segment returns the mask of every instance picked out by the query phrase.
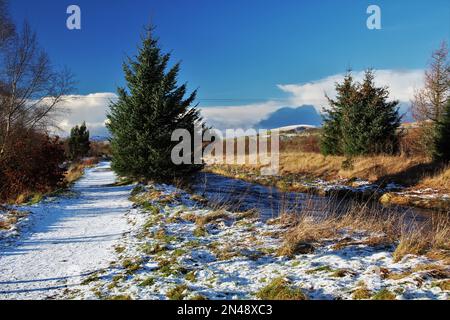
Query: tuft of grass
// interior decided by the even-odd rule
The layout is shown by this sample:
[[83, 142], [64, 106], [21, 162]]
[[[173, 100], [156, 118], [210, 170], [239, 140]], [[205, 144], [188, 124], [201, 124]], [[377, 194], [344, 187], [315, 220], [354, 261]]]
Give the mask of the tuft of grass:
[[416, 255], [430, 254], [431, 255], [439, 253], [440, 258], [448, 257], [450, 253], [450, 220], [445, 215], [437, 214], [431, 217], [427, 224], [420, 225], [416, 224], [408, 228], [402, 228], [399, 242], [393, 255], [395, 263], [399, 261], [405, 256], [409, 254]]
[[190, 271], [190, 272], [186, 274], [185, 278], [187, 281], [194, 282], [196, 281], [196, 275], [195, 271]]
[[195, 223], [197, 219], [197, 215], [191, 212], [190, 213], [186, 213], [181, 216], [181, 220], [182, 218], [185, 222], [186, 221], [190, 222]]
[[143, 262], [141, 258], [137, 258], [133, 259], [125, 259], [122, 263], [122, 267], [125, 269], [128, 274], [131, 274], [141, 269], [142, 267], [142, 262]]
[[165, 258], [161, 258], [158, 262], [158, 270], [163, 276], [168, 277], [173, 275], [174, 276], [179, 276], [183, 274], [187, 274], [188, 270], [182, 266], [180, 266], [176, 261], [173, 257], [169, 259]]
[[81, 282], [81, 285], [87, 285], [93, 282], [99, 281], [100, 279], [100, 278], [97, 274], [93, 274], [89, 276]]
[[333, 272], [333, 269], [329, 266], [327, 265], [323, 265], [313, 269], [308, 270], [304, 273], [308, 274], [312, 274], [322, 272]]
[[396, 295], [387, 289], [385, 288], [382, 289], [372, 296], [372, 299], [375, 300], [394, 300], [396, 299]]
[[188, 294], [189, 289], [188, 289], [187, 285], [183, 284], [182, 285], [178, 285], [175, 287], [169, 290], [166, 295], [169, 300], [184, 300]]
[[118, 254], [122, 253], [127, 249], [123, 246], [118, 245], [114, 247], [115, 252]]
[[307, 296], [303, 292], [301, 289], [291, 286], [290, 283], [283, 278], [280, 277], [273, 280], [266, 286], [261, 289], [256, 293], [256, 297], [262, 300], [307, 300]]
[[130, 194], [132, 198], [133, 197], [136, 196], [141, 193], [145, 192], [145, 187], [142, 185], [138, 185], [136, 186], [132, 189], [132, 190]]
[[241, 254], [238, 248], [234, 247], [229, 244], [223, 245], [221, 245], [221, 243], [216, 241], [209, 244], [208, 243], [208, 247], [215, 256], [217, 260], [224, 261], [226, 261], [232, 259], [236, 257], [241, 256]]
[[260, 212], [256, 209], [250, 209], [250, 210], [243, 212], [237, 213], [235, 219], [239, 221], [239, 220], [248, 219], [254, 219], [259, 218], [260, 214]]
[[196, 221], [195, 221], [198, 227], [203, 227], [207, 224], [215, 222], [219, 220], [226, 219], [230, 218], [229, 217], [229, 216], [225, 211], [222, 210], [216, 211], [200, 216], [197, 217]]
[[371, 298], [372, 296], [372, 292], [364, 286], [362, 286], [354, 291], [352, 295], [352, 298], [356, 300], [367, 300]]
[[290, 241], [285, 241], [279, 249], [278, 248], [277, 255], [280, 256], [284, 256], [289, 258], [293, 258], [295, 255], [304, 254], [308, 254], [313, 253], [315, 249], [313, 245], [300, 241], [296, 241], [288, 240]]
[[429, 246], [429, 244], [426, 240], [419, 237], [415, 234], [408, 234], [402, 236], [393, 254], [394, 262], [398, 262], [404, 257], [409, 254], [416, 255], [421, 255], [426, 253]]
[[153, 277], [149, 277], [147, 278], [141, 282], [140, 281], [139, 286], [144, 287], [148, 286], [152, 286], [155, 282], [155, 279]]
[[81, 178], [84, 174], [85, 167], [83, 164], [77, 163], [72, 165], [71, 165], [65, 175], [64, 179], [66, 184], [69, 185], [73, 184], [74, 183]]
[[434, 287], [438, 287], [443, 291], [450, 291], [450, 280], [445, 280], [437, 282], [436, 282], [431, 285]]
[[142, 252], [148, 255], [158, 254], [167, 250], [167, 246], [163, 244], [158, 243], [154, 244], [144, 243], [140, 248]]
[[141, 207], [146, 211], [152, 214], [152, 215], [156, 215], [159, 214], [160, 211], [158, 207], [149, 202], [145, 202], [141, 204]]
[[29, 199], [28, 204], [31, 205], [37, 204], [42, 201], [44, 197], [43, 194], [39, 193], [36, 193]]
[[331, 275], [331, 277], [342, 278], [347, 276], [348, 275], [354, 275], [354, 272], [348, 269], [338, 269], [334, 271], [333, 271]]
[[193, 231], [193, 235], [196, 237], [204, 237], [208, 235], [208, 233], [205, 227], [204, 226], [200, 226], [194, 229], [196, 230]]
[[161, 241], [167, 244], [171, 244], [169, 243], [174, 242], [177, 240], [177, 237], [172, 235], [169, 235], [166, 230], [165, 228], [160, 228], [160, 229], [154, 232], [153, 234], [153, 238]]
[[110, 296], [106, 299], [109, 300], [133, 300], [131, 296], [129, 295], [113, 295], [115, 296]]
[[183, 249], [179, 248], [176, 249], [171, 252], [172, 256], [177, 257], [183, 256], [183, 255], [187, 253], [187, 251]]

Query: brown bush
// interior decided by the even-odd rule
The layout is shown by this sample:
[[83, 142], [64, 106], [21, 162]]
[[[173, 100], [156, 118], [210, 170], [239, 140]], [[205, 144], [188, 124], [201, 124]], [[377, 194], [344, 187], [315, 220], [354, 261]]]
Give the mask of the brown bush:
[[100, 142], [94, 141], [96, 142], [91, 141], [90, 148], [90, 155], [93, 157], [110, 157], [111, 155], [111, 146], [109, 142], [105, 141], [98, 141]]
[[64, 171], [61, 166], [64, 160], [64, 152], [62, 144], [58, 138], [51, 138], [44, 134], [35, 133], [19, 139], [16, 139], [6, 154], [8, 155], [0, 160], [0, 200], [5, 201], [13, 199], [22, 194], [41, 193], [49, 192], [59, 186], [62, 181]]
[[427, 153], [428, 147], [424, 146], [423, 139], [423, 129], [419, 128], [408, 128], [401, 137], [400, 142], [400, 151], [402, 155], [409, 156], [427, 156], [428, 152]]

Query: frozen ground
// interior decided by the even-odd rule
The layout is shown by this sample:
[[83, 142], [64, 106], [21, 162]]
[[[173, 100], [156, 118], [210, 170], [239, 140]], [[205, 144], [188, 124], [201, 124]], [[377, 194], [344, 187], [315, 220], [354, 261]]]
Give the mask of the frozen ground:
[[359, 292], [359, 298], [420, 299], [449, 299], [449, 271], [447, 263], [407, 254], [399, 263], [393, 260], [394, 245], [369, 245], [363, 241], [371, 236], [363, 233], [342, 234], [342, 238], [326, 240], [313, 246], [315, 250], [287, 258], [277, 254], [287, 228], [277, 219], [264, 223], [252, 212], [230, 212], [223, 209], [212, 209], [202, 205], [204, 199], [167, 185], [130, 186], [124, 187], [113, 186], [115, 178], [107, 163], [102, 163], [94, 169], [88, 169], [85, 176], [77, 182], [71, 195], [48, 200], [26, 210], [32, 211], [27, 220], [27, 229], [21, 228], [19, 237], [13, 242], [0, 241], [0, 299], [254, 299], [260, 297], [259, 293], [278, 279], [284, 279], [290, 290], [300, 290], [309, 299], [352, 299]]
[[[360, 293], [358, 298], [399, 299], [448, 299], [449, 270], [447, 265], [427, 258], [408, 255], [398, 262], [393, 259], [394, 245], [364, 245], [367, 234], [342, 234], [342, 239], [331, 239], [315, 246], [316, 250], [307, 254], [299, 254], [289, 258], [277, 255], [286, 228], [275, 221], [263, 223], [251, 212], [231, 212], [221, 209], [215, 210], [198, 205], [198, 198], [166, 185], [151, 185], [133, 192], [133, 201], [141, 205], [141, 209], [133, 209], [129, 216], [129, 222], [135, 226], [133, 231], [125, 235], [121, 243], [116, 247], [117, 261], [108, 269], [92, 275], [84, 284], [68, 292], [68, 297], [78, 299], [252, 299], [260, 297], [259, 292], [278, 279], [283, 279], [290, 287], [303, 292], [308, 299], [353, 299]], [[337, 241], [349, 241], [347, 246], [335, 247]]]
[[95, 168], [87, 169], [84, 177], [77, 182], [73, 188], [74, 194], [56, 199], [49, 199], [33, 207], [27, 208], [33, 213], [28, 217], [27, 227], [16, 240], [0, 242], [0, 299], [46, 299], [60, 293], [68, 287], [79, 284], [82, 275], [86, 275], [108, 266], [114, 256], [113, 245], [132, 227], [127, 222], [125, 215], [132, 205], [128, 200], [130, 187], [115, 187], [111, 186], [116, 177], [109, 167], [109, 163], [102, 163]]

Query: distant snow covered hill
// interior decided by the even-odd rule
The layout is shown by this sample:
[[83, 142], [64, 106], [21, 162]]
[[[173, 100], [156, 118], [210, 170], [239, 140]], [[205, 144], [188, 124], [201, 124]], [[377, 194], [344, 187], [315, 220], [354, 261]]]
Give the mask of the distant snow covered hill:
[[315, 127], [321, 126], [322, 122], [322, 118], [313, 105], [304, 105], [296, 108], [288, 107], [284, 107], [272, 113], [265, 119], [254, 126], [259, 129], [271, 129], [297, 125], [300, 123], [306, 125], [317, 126]]

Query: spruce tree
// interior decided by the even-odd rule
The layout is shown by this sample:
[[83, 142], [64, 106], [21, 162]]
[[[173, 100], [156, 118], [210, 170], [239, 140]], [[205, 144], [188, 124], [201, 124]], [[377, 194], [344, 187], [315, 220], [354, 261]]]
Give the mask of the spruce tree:
[[90, 134], [86, 126], [85, 121], [80, 127], [78, 125], [71, 129], [71, 132], [68, 143], [69, 149], [69, 155], [68, 155], [71, 160], [75, 160], [87, 156], [90, 150]]
[[448, 99], [441, 120], [437, 123], [435, 139], [434, 148], [434, 158], [436, 161], [449, 162], [450, 160], [450, 99]]
[[391, 154], [398, 151], [399, 140], [398, 135], [398, 130], [401, 124], [401, 117], [398, 112], [398, 101], [388, 101], [389, 95], [389, 90], [385, 87], [376, 87], [374, 81], [374, 74], [372, 70], [367, 70], [362, 83], [358, 85], [356, 98], [346, 111], [346, 115], [342, 130], [343, 132], [344, 154], [350, 156], [385, 153]]
[[336, 82], [336, 89], [337, 95], [335, 100], [327, 97], [330, 107], [326, 109], [323, 117], [324, 123], [322, 130], [321, 147], [322, 153], [326, 155], [339, 155], [343, 154], [342, 128], [343, 118], [348, 112], [346, 111], [349, 105], [350, 107], [356, 95], [356, 89], [351, 72], [349, 71], [346, 75], [342, 84]]
[[322, 144], [322, 150], [324, 154], [328, 154], [352, 156], [385, 153], [392, 154], [398, 150], [399, 141], [398, 132], [401, 122], [401, 117], [398, 112], [398, 101], [388, 101], [389, 93], [388, 89], [384, 87], [376, 87], [374, 83], [374, 73], [368, 69], [362, 83], [354, 83], [351, 74], [347, 74], [342, 84], [336, 83], [337, 96], [335, 100], [329, 99], [331, 108], [327, 110], [324, 120], [324, 126]]
[[128, 59], [123, 66], [127, 88], [118, 88], [118, 100], [110, 105], [107, 127], [111, 133], [112, 161], [112, 167], [118, 174], [138, 179], [168, 180], [173, 178], [187, 176], [199, 170], [204, 166], [197, 164], [187, 164], [175, 165], [171, 158], [171, 151], [178, 142], [171, 142], [171, 136], [175, 129], [184, 129], [190, 131], [192, 138], [196, 127], [202, 121], [196, 105], [192, 106], [196, 97], [196, 90], [185, 98], [187, 89], [186, 84], [178, 85], [177, 78], [180, 68], [180, 63], [175, 64], [172, 68], [168, 68], [170, 54], [162, 53], [157, 40], [153, 36], [153, 28], [149, 28], [136, 57]]

